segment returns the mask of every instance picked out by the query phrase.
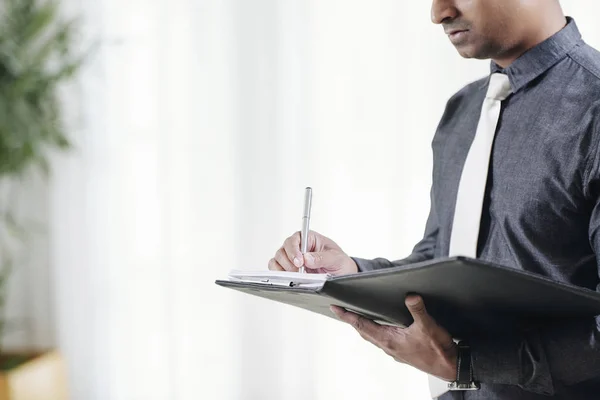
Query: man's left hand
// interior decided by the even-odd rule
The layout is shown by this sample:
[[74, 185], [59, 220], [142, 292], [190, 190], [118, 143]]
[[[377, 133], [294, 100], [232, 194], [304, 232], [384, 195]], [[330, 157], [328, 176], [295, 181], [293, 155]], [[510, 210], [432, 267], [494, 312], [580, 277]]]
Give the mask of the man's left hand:
[[399, 362], [407, 364], [427, 373], [447, 381], [455, 381], [457, 372], [457, 347], [449, 333], [435, 322], [433, 318], [427, 313], [423, 299], [416, 295], [410, 295], [406, 298], [405, 303], [414, 320], [410, 327], [404, 328], [380, 325], [370, 320], [336, 306], [332, 306], [331, 310], [343, 321], [353, 326], [364, 339], [375, 345]]

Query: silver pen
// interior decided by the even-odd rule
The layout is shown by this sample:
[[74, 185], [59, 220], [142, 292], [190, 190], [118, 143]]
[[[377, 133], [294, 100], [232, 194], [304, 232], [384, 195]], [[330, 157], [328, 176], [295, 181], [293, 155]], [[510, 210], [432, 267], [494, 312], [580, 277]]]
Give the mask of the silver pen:
[[[310, 219], [312, 198], [312, 188], [308, 187], [305, 189], [304, 208], [302, 221], [301, 240], [301, 253], [304, 254], [307, 252], [308, 244], [308, 240]], [[301, 266], [299, 270], [300, 273], [305, 273], [305, 267]]]

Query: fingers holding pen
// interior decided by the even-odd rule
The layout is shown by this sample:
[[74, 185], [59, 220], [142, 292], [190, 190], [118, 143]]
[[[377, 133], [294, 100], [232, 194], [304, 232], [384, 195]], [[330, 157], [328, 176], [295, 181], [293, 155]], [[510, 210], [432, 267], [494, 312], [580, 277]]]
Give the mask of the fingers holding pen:
[[296, 272], [298, 271], [298, 267], [294, 265], [283, 246], [276, 253], [274, 258], [275, 260], [285, 271]]
[[[288, 258], [293, 265], [297, 268], [299, 268], [306, 264], [303, 255], [301, 251], [301, 233], [302, 232], [298, 231], [284, 241], [283, 248]], [[308, 251], [315, 251], [317, 244], [317, 233], [313, 231], [309, 231], [307, 239], [307, 247]]]
[[282, 248], [287, 258], [292, 265], [295, 266], [296, 270], [304, 264], [303, 257], [301, 251], [301, 232], [296, 232], [284, 241]]
[[270, 258], [268, 265], [268, 269], [272, 271], [285, 271], [285, 269], [274, 259], [276, 258], [272, 258], [271, 260]]

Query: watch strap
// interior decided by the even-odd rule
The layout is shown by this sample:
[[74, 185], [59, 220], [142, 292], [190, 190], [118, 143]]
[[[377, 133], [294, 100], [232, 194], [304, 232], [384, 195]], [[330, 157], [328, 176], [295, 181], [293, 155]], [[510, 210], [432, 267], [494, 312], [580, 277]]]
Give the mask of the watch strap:
[[458, 351], [457, 364], [457, 376], [456, 381], [452, 382], [448, 385], [449, 390], [478, 390], [480, 387], [479, 383], [475, 382], [474, 383], [471, 356], [471, 348], [466, 342], [462, 341], [457, 344]]

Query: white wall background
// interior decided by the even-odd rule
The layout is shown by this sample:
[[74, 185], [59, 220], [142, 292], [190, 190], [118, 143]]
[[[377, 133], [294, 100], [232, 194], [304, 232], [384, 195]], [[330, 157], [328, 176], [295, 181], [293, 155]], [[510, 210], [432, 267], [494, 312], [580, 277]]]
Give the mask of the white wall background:
[[[25, 214], [48, 224], [47, 233], [36, 236], [33, 251], [15, 280], [10, 312], [27, 320], [27, 328], [8, 339], [15, 345], [59, 345], [69, 361], [73, 400], [161, 400], [208, 399], [278, 400], [347, 398], [426, 399], [426, 376], [387, 357], [341, 323], [229, 291], [212, 283], [233, 268], [263, 268], [286, 237], [299, 228], [303, 187], [314, 187], [312, 228], [334, 239], [352, 256], [398, 258], [407, 255], [422, 233], [427, 214], [431, 163], [430, 142], [447, 98], [463, 85], [487, 73], [488, 63], [460, 59], [440, 29], [429, 22], [429, 2], [386, 0], [127, 0], [65, 0], [66, 13], [84, 15], [85, 42], [100, 36], [103, 45], [78, 82], [66, 90], [65, 98], [78, 149], [68, 157], [57, 159], [55, 178], [49, 187], [37, 181], [27, 185], [22, 205]], [[594, 20], [600, 9], [595, 0], [563, 0], [567, 13], [575, 16], [587, 42], [600, 49], [600, 30]]]

